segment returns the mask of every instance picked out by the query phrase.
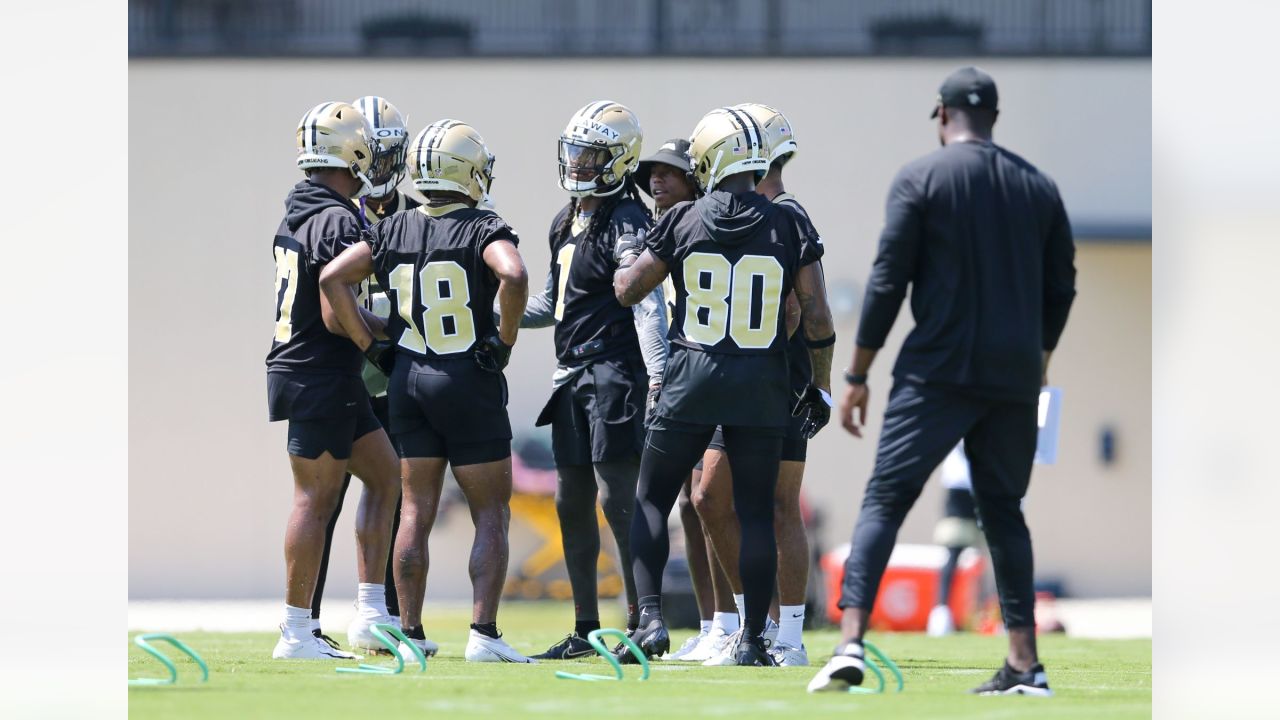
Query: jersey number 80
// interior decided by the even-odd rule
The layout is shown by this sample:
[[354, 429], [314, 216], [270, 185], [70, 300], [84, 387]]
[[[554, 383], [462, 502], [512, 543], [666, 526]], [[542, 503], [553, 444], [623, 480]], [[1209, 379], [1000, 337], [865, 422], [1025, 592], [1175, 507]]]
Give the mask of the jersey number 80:
[[[732, 264], [722, 255], [710, 253], [692, 253], [683, 261], [683, 277], [686, 295], [683, 331], [688, 340], [704, 345], [717, 345], [728, 334], [741, 349], [762, 349], [770, 347], [776, 339], [783, 284], [783, 268], [775, 257], [747, 254]], [[754, 305], [757, 287], [761, 304], [757, 309]]]
[[420, 328], [413, 316], [413, 304], [414, 264], [402, 264], [395, 267], [390, 274], [391, 290], [396, 296], [396, 307], [406, 326], [397, 344], [413, 352], [425, 353], [427, 348], [437, 355], [445, 355], [463, 352], [471, 348], [476, 340], [475, 326], [469, 302], [469, 285], [466, 272], [462, 266], [452, 261], [429, 262], [417, 274], [421, 298], [422, 311]]

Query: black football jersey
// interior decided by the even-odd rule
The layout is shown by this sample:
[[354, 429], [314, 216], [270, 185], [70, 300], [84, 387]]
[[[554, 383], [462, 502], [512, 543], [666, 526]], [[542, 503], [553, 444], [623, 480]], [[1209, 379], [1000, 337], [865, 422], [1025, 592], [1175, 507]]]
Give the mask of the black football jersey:
[[429, 215], [424, 208], [394, 214], [373, 227], [370, 240], [376, 279], [387, 292], [392, 307], [387, 332], [399, 351], [419, 358], [438, 359], [469, 357], [476, 344], [496, 330], [492, 309], [499, 282], [482, 258], [484, 250], [493, 241], [506, 240], [518, 245], [516, 234], [495, 212], [461, 206], [437, 216]]
[[275, 332], [266, 361], [269, 371], [281, 371], [359, 375], [363, 358], [361, 352], [349, 339], [330, 333], [323, 323], [320, 306], [319, 276], [323, 268], [347, 247], [363, 238], [365, 232], [358, 208], [340, 194], [322, 185], [305, 180], [295, 186], [286, 200], [286, 215], [275, 234], [273, 250], [276, 267], [275, 292]]
[[[812, 367], [809, 351], [804, 341], [803, 321], [801, 327], [797, 329], [788, 342], [787, 353], [790, 366], [791, 388], [797, 395], [802, 394], [812, 379]], [[802, 238], [806, 238], [805, 242], [811, 243], [813, 253], [807, 255], [804, 259], [810, 262], [819, 261], [824, 251], [820, 237], [807, 212], [790, 193], [782, 193], [774, 198], [774, 203], [792, 213]]]
[[572, 231], [562, 238], [559, 230], [569, 209], [565, 207], [553, 220], [549, 236], [551, 253], [552, 299], [554, 306], [556, 354], [563, 363], [579, 362], [583, 357], [570, 355], [568, 351], [595, 340], [603, 340], [603, 348], [589, 355], [600, 357], [628, 348], [639, 348], [632, 309], [618, 304], [613, 287], [613, 276], [617, 266], [613, 256], [616, 239], [627, 233], [641, 236], [651, 228], [652, 222], [645, 206], [632, 198], [624, 198], [615, 205], [608, 219], [593, 237], [588, 237], [590, 226], [575, 235]]
[[680, 204], [667, 211], [646, 242], [647, 248], [668, 265], [675, 292], [675, 304], [669, 336], [674, 350], [667, 366], [658, 412], [662, 417], [702, 424], [781, 427], [788, 423], [791, 395], [784, 305], [798, 268], [819, 258], [811, 238], [802, 237], [792, 213], [755, 193], [714, 192], [695, 201]]
[[375, 211], [375, 206], [367, 201], [363, 203], [364, 213], [369, 225], [373, 225], [399, 211], [414, 209], [422, 205], [419, 201], [405, 193], [395, 190], [393, 202], [377, 208], [382, 212]]

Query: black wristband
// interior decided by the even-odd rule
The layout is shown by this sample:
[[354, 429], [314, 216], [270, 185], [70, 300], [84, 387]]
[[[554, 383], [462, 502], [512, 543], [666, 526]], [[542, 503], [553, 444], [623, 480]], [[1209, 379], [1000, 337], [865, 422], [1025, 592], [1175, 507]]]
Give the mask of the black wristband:
[[855, 374], [849, 371], [844, 371], [844, 378], [847, 383], [853, 385], [865, 385], [867, 380], [867, 375], [863, 374]]
[[836, 340], [836, 336], [834, 333], [827, 338], [818, 340], [811, 340], [806, 337], [804, 339], [805, 346], [812, 349], [819, 349], [832, 346]]

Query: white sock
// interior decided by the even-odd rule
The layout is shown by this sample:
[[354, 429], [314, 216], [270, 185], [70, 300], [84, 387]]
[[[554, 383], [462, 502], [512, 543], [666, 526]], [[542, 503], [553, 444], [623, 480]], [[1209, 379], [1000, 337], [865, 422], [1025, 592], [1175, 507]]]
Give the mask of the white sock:
[[741, 625], [745, 625], [745, 594], [734, 594], [733, 597], [737, 610], [739, 618], [739, 622]]
[[284, 632], [291, 637], [300, 637], [311, 634], [311, 608], [299, 608], [285, 604], [285, 613]]
[[802, 646], [802, 635], [805, 612], [805, 605], [780, 605], [779, 610], [779, 632], [777, 638], [778, 643], [792, 646], [798, 648]]
[[707, 634], [711, 629], [713, 622], [712, 620], [700, 620], [700, 634], [703, 635]]
[[312, 619], [311, 622], [310, 628], [313, 633], [313, 635], [315, 631], [321, 630], [321, 625], [319, 619]]
[[739, 619], [736, 614], [727, 612], [715, 612], [713, 616], [712, 627], [720, 629], [725, 635], [729, 635], [737, 631], [739, 624]]
[[380, 583], [358, 583], [357, 607], [359, 614], [367, 616], [371, 615], [384, 616], [388, 615], [385, 598], [385, 585]]

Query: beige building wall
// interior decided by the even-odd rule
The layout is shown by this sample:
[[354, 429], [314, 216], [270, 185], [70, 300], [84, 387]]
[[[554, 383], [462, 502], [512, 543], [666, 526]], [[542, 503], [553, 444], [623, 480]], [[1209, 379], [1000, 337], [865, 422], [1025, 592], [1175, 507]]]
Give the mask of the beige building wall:
[[[299, 117], [316, 102], [382, 93], [406, 112], [413, 132], [444, 116], [474, 123], [497, 155], [497, 210], [521, 233], [532, 285], [540, 288], [548, 266], [545, 228], [565, 197], [556, 185], [555, 138], [574, 109], [605, 96], [631, 105], [646, 128], [646, 154], [667, 138], [687, 135], [703, 111], [751, 99], [786, 110], [802, 147], [787, 180], [825, 235], [828, 277], [837, 301], [845, 301], [836, 349], [840, 367], [849, 357], [861, 290], [873, 258], [886, 188], [899, 165], [937, 146], [928, 115], [939, 80], [959, 62], [930, 60], [642, 61], [572, 60], [132, 61], [130, 65], [130, 597], [275, 597], [282, 587], [282, 540], [291, 492], [283, 425], [266, 423], [264, 357], [271, 334], [273, 266], [269, 248], [287, 190], [300, 176], [293, 167], [293, 130]], [[1082, 245], [1079, 256], [1080, 295], [1050, 377], [1066, 389], [1061, 464], [1037, 469], [1028, 505], [1041, 576], [1064, 578], [1075, 593], [1097, 595], [1150, 593], [1150, 245]], [[1076, 223], [1150, 218], [1150, 62], [1107, 60], [992, 60], [981, 63], [999, 81], [1003, 107], [997, 138], [1055, 177]], [[906, 308], [874, 375], [870, 437], [858, 442], [832, 426], [811, 444], [807, 492], [825, 511], [827, 545], [847, 540], [871, 463], [892, 358], [911, 322]], [[526, 430], [548, 394], [554, 361], [549, 330], [523, 333], [509, 369], [513, 427]], [[433, 541], [432, 596], [469, 597], [465, 565], [471, 530], [464, 513], [445, 519]], [[342, 519], [329, 582], [334, 598], [355, 594], [350, 510]], [[940, 507], [940, 492], [931, 485], [900, 536], [906, 541], [927, 541]], [[1098, 462], [1098, 432], [1103, 423], [1116, 428], [1119, 462], [1106, 468]], [[513, 531], [513, 561], [532, 549], [533, 535], [518, 525]]]

